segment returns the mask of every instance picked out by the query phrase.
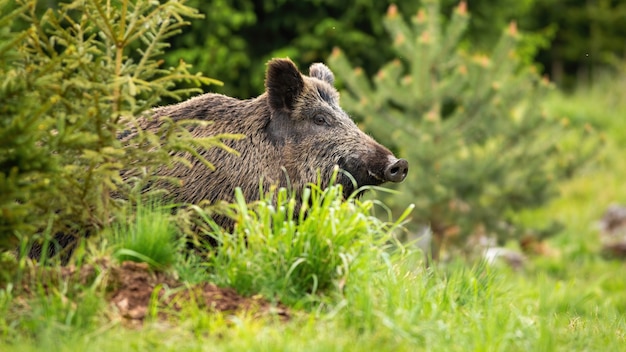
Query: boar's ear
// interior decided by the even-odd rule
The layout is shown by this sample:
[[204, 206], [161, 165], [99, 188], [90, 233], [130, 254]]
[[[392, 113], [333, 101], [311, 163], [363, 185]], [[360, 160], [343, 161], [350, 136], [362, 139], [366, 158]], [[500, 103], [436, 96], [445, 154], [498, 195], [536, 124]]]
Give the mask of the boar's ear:
[[321, 63], [315, 63], [310, 66], [309, 72], [309, 76], [325, 81], [331, 85], [334, 85], [334, 76], [331, 70], [325, 65]]
[[304, 86], [304, 81], [302, 76], [293, 62], [288, 59], [272, 59], [268, 64], [265, 84], [268, 95], [270, 107], [276, 110], [285, 109], [292, 110], [297, 97], [302, 93]]

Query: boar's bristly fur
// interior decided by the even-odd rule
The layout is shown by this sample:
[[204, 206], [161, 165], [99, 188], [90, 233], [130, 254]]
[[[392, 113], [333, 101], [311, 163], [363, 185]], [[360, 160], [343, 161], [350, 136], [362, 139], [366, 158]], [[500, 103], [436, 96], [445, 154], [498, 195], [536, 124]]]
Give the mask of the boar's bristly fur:
[[[192, 203], [202, 201], [232, 200], [235, 187], [241, 187], [247, 201], [259, 199], [259, 182], [263, 183], [263, 189], [268, 190], [273, 185], [291, 188], [298, 193], [308, 184], [317, 182], [319, 172], [324, 188], [330, 181], [335, 165], [349, 173], [354, 179], [359, 187], [365, 185], [378, 185], [387, 181], [398, 182], [403, 180], [408, 170], [408, 164], [405, 160], [396, 158], [389, 150], [361, 131], [339, 105], [339, 95], [334, 86], [334, 77], [329, 68], [319, 62], [310, 67], [309, 76], [302, 75], [290, 59], [273, 59], [268, 64], [265, 83], [266, 92], [255, 99], [241, 100], [217, 94], [205, 94], [174, 105], [156, 108], [152, 116], [145, 119], [143, 127], [153, 129], [158, 126], [159, 117], [166, 116], [174, 120], [195, 119], [214, 121], [209, 126], [192, 128], [191, 132], [195, 136], [204, 137], [220, 133], [244, 134], [246, 138], [226, 143], [241, 155], [235, 155], [220, 149], [201, 150], [200, 153], [216, 166], [215, 170], [210, 169], [200, 162], [189, 157], [192, 167], [161, 168], [159, 175], [176, 177], [182, 180], [182, 186], [170, 189], [176, 201]], [[343, 185], [345, 196], [349, 195], [356, 189], [351, 179], [340, 174], [337, 181]]]

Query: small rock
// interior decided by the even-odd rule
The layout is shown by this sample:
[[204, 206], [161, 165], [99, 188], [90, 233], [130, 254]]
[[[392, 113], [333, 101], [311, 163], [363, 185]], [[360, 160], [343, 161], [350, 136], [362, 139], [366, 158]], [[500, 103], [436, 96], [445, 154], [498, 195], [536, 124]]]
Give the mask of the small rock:
[[600, 230], [600, 240], [602, 244], [602, 255], [613, 258], [626, 259], [626, 206], [616, 204], [612, 204], [607, 209], [601, 220], [597, 223]]

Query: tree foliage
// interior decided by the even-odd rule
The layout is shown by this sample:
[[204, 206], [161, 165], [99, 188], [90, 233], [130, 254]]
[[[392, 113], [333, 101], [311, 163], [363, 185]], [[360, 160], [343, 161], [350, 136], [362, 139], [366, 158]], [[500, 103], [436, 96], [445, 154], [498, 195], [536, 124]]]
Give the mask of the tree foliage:
[[386, 63], [370, 80], [361, 68], [354, 69], [345, 54], [337, 49], [328, 61], [346, 87], [342, 95], [342, 105], [359, 119], [368, 131], [381, 140], [390, 141], [395, 149], [412, 163], [408, 178], [399, 187], [400, 194], [391, 197], [386, 201], [399, 211], [411, 203], [415, 203], [414, 217], [417, 224], [430, 225], [433, 231], [437, 251], [440, 245], [465, 245], [471, 236], [495, 237], [502, 243], [508, 238], [518, 238], [527, 232], [515, 225], [510, 215], [515, 211], [544, 204], [556, 194], [556, 181], [568, 178], [593, 151], [593, 142], [574, 148], [564, 148], [564, 142], [572, 132], [562, 123], [545, 115], [541, 107], [541, 99], [550, 88], [549, 82], [538, 75], [531, 66], [524, 65], [516, 51], [518, 34], [514, 23], [503, 33], [492, 51], [485, 55], [461, 49], [459, 43], [469, 23], [469, 16], [464, 2], [458, 6], [447, 24], [441, 19], [438, 1], [430, 1], [407, 24], [395, 6], [390, 6], [384, 21], [398, 58]]
[[[289, 57], [304, 67], [313, 62], [324, 62], [334, 47], [341, 47], [354, 62], [370, 73], [374, 73], [378, 67], [393, 57], [394, 53], [386, 34], [382, 21], [385, 10], [391, 3], [396, 3], [408, 13], [415, 13], [422, 2], [412, 0], [388, 1], [360, 0], [349, 2], [325, 0], [277, 0], [271, 1], [249, 0], [226, 0], [206, 1], [194, 0], [189, 3], [207, 15], [206, 20], [194, 21], [184, 34], [171, 40], [173, 50], [167, 54], [168, 62], [173, 63], [182, 58], [194, 65], [194, 69], [222, 78], [226, 83], [219, 91], [229, 95], [246, 98], [260, 94], [263, 90], [263, 79], [266, 62], [273, 57]], [[489, 48], [498, 37], [502, 27], [511, 19], [521, 16], [529, 10], [533, 0], [504, 0], [495, 5], [485, 1], [472, 1], [469, 8], [477, 15], [465, 33], [473, 44]], [[443, 0], [441, 13], [448, 14], [459, 0]]]
[[111, 194], [123, 195], [127, 190], [120, 176], [121, 169], [144, 170], [143, 175], [150, 175], [149, 169], [162, 165], [172, 165], [171, 151], [187, 150], [202, 145], [207, 147], [219, 145], [222, 135], [210, 140], [194, 140], [184, 127], [185, 121], [180, 124], [164, 123], [163, 130], [156, 134], [142, 133], [127, 145], [122, 145], [117, 137], [120, 132], [134, 126], [136, 117], [166, 97], [177, 99], [199, 90], [195, 88], [176, 89], [174, 82], [185, 81], [196, 86], [218, 82], [189, 71], [189, 66], [182, 61], [171, 67], [164, 67], [161, 57], [169, 39], [189, 23], [185, 19], [199, 17], [198, 12], [179, 1], [133, 1], [79, 0], [59, 2], [54, 9], [41, 9], [37, 0], [19, 0], [15, 3], [0, 0], [0, 78], [0, 249], [12, 248], [17, 239], [43, 233], [81, 233], [104, 226], [114, 215], [115, 207]]
[[547, 31], [551, 32], [549, 43], [540, 52], [536, 59], [545, 66], [546, 70], [558, 84], [564, 87], [572, 87], [576, 82], [589, 83], [593, 78], [595, 69], [610, 66], [617, 60], [624, 60], [626, 56], [626, 45], [624, 41], [626, 34], [626, 2], [619, 0], [599, 0], [595, 1], [581, 0], [547, 0], [536, 2], [528, 15], [520, 19], [522, 26], [532, 31]]
[[[325, 0], [275, 0], [271, 1], [249, 0], [220, 0], [210, 1], [192, 0], [188, 3], [206, 15], [206, 19], [193, 21], [183, 34], [171, 39], [172, 49], [166, 56], [167, 63], [174, 64], [181, 58], [193, 65], [195, 70], [219, 77], [227, 83], [222, 87], [212, 87], [219, 92], [242, 98], [254, 97], [263, 91], [263, 76], [266, 62], [273, 57], [289, 57], [304, 67], [313, 62], [325, 61], [335, 47], [341, 47], [352, 61], [370, 75], [395, 56], [383, 25], [383, 15], [389, 5], [396, 4], [406, 14], [414, 14], [424, 1], [406, 0], [360, 0], [348, 2]], [[584, 77], [596, 67], [604, 65], [612, 58], [625, 56], [623, 39], [626, 34], [626, 4], [619, 0], [588, 1], [584, 0], [522, 0], [503, 0], [497, 1], [473, 0], [467, 6], [472, 15], [463, 34], [462, 45], [488, 52], [497, 42], [503, 29], [513, 20], [518, 22], [521, 35], [518, 51], [525, 61], [538, 63], [560, 84], [570, 84], [574, 79]], [[448, 19], [459, 0], [441, 0], [440, 12]]]

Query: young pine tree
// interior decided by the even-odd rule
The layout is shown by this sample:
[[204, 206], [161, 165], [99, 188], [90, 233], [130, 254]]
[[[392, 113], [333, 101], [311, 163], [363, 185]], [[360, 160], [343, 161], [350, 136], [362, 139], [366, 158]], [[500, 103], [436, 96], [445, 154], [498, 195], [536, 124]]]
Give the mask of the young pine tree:
[[358, 119], [370, 133], [392, 145], [412, 165], [408, 177], [399, 187], [400, 194], [390, 196], [386, 202], [399, 211], [414, 202], [416, 208], [413, 212], [415, 224], [430, 226], [433, 234], [433, 257], [438, 258], [440, 248], [447, 246], [464, 247], [471, 236], [494, 237], [501, 243], [510, 238], [518, 238], [529, 231], [514, 223], [511, 215], [518, 210], [543, 205], [556, 194], [556, 183], [572, 174], [593, 149], [588, 146], [565, 149], [560, 141], [571, 134], [564, 124], [548, 117], [542, 112], [541, 101], [550, 88], [549, 82], [539, 77], [533, 68], [523, 64], [515, 50], [519, 37], [514, 23], [508, 27], [490, 53], [471, 53], [467, 44], [460, 41], [469, 21], [465, 3], [461, 3], [445, 23], [439, 16], [438, 1], [430, 1], [406, 24], [395, 5], [389, 8], [384, 24], [392, 39], [397, 58], [383, 66], [372, 79], [368, 79], [360, 68], [354, 69], [340, 50], [336, 49], [329, 61], [345, 87], [341, 104]]
[[193, 138], [181, 124], [167, 123], [158, 134], [142, 133], [128, 145], [121, 145], [116, 135], [135, 124], [135, 117], [158, 103], [162, 97], [178, 99], [198, 89], [172, 89], [174, 82], [185, 80], [195, 86], [218, 82], [205, 77], [189, 74], [187, 65], [181, 61], [177, 67], [164, 67], [160, 58], [167, 47], [166, 40], [179, 32], [187, 23], [185, 18], [199, 17], [197, 11], [184, 5], [184, 1], [78, 0], [47, 2], [34, 0], [0, 1], [0, 250], [13, 249], [18, 238], [28, 239], [38, 234], [77, 234], [107, 226], [116, 210], [111, 194], [123, 195], [126, 191], [120, 176], [121, 169], [143, 170], [172, 164], [170, 152], [191, 150], [200, 145], [207, 147], [220, 146], [223, 136], [203, 140]]

